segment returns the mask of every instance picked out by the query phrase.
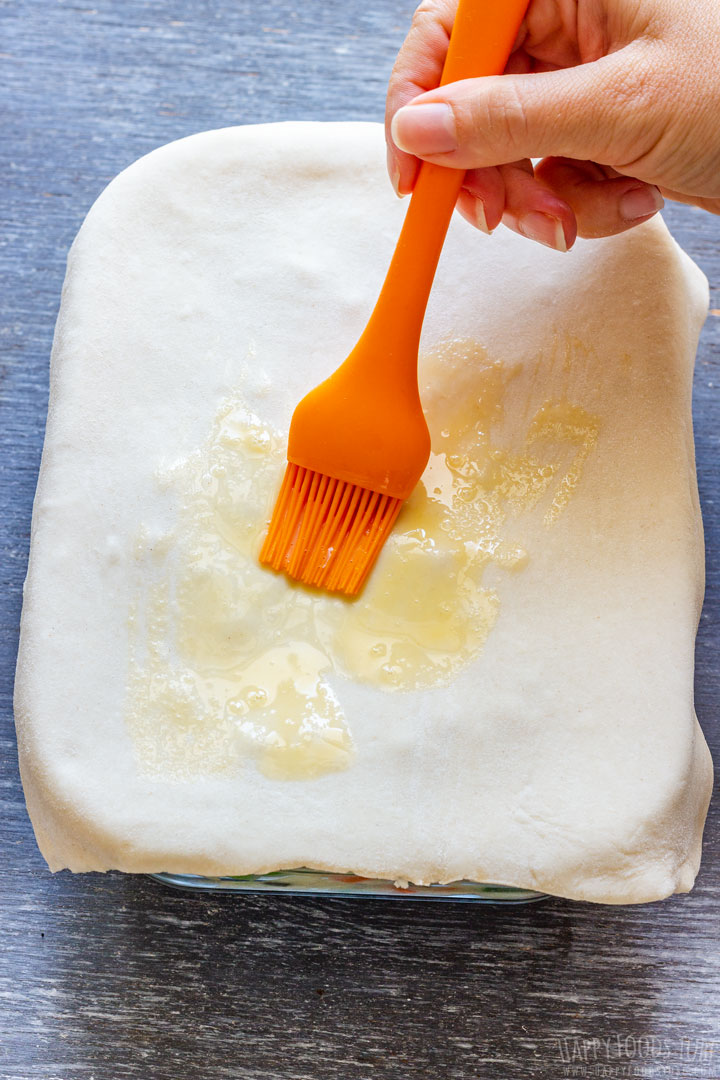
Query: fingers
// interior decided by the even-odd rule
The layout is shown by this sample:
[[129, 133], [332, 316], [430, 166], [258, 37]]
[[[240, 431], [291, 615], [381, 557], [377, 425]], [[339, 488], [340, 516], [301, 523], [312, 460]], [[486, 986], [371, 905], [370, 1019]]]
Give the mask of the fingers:
[[[388, 167], [399, 194], [412, 191], [420, 159], [468, 171], [457, 208], [480, 228], [492, 229], [499, 221], [556, 247], [570, 246], [576, 234], [592, 238], [621, 232], [657, 213], [664, 197], [690, 203], [714, 213], [720, 213], [720, 156], [714, 136], [717, 110], [714, 45], [720, 28], [718, 3], [672, 7], [632, 4], [588, 5], [581, 27], [575, 0], [535, 0], [530, 7], [504, 75], [438, 86], [457, 0], [423, 0], [393, 71], [387, 105]], [[533, 176], [527, 159], [542, 159]]]
[[501, 221], [505, 208], [505, 187], [502, 171], [496, 167], [471, 171], [466, 173], [463, 187], [457, 205], [459, 212], [472, 224], [487, 234], [491, 233]]
[[563, 252], [568, 251], [576, 239], [577, 229], [572, 207], [561, 198], [535, 179], [531, 163], [525, 160], [493, 169], [474, 170], [467, 173], [457, 208], [463, 216], [482, 231], [491, 232], [501, 221], [515, 231], [544, 245]]
[[407, 194], [412, 190], [418, 166], [416, 157], [397, 148], [393, 142], [390, 129], [392, 118], [398, 110], [419, 95], [439, 85], [458, 0], [423, 0], [414, 15], [411, 27], [391, 74], [386, 104], [386, 136], [388, 148], [388, 170], [397, 194]]
[[572, 209], [577, 223], [578, 235], [585, 237], [601, 237], [620, 233], [652, 217], [664, 204], [664, 199], [657, 187], [631, 178], [620, 176], [612, 170], [587, 161], [573, 161], [562, 158], [549, 158], [540, 162], [534, 171], [537, 180]]
[[630, 49], [624, 49], [593, 62], [566, 69], [468, 80], [439, 87], [414, 99], [394, 114], [390, 126], [393, 143], [408, 154], [451, 167], [467, 169], [503, 164], [527, 158], [560, 157], [603, 161], [621, 171], [624, 164], [637, 165], [658, 138], [648, 118], [648, 88], [646, 47], [637, 43]]
[[505, 210], [503, 216], [503, 223], [522, 235], [561, 252], [567, 252], [576, 240], [577, 228], [573, 211], [568, 204], [536, 180], [529, 161], [527, 167], [505, 166], [502, 171], [505, 187]]
[[577, 236], [596, 237], [615, 235], [649, 219], [664, 205], [663, 196], [657, 188], [628, 177], [621, 177], [611, 169], [593, 163], [551, 158], [542, 161], [533, 169], [529, 161], [467, 172], [458, 208], [463, 216], [482, 231], [490, 232], [501, 222], [523, 235], [561, 251], [569, 250]]

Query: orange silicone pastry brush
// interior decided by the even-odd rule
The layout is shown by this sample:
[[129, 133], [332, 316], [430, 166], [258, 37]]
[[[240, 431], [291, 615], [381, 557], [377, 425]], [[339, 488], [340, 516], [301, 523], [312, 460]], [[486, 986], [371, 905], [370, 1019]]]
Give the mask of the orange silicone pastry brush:
[[[288, 463], [259, 561], [308, 585], [352, 595], [360, 590], [400, 511], [424, 471], [430, 452], [430, 438], [420, 401], [417, 378], [418, 349], [425, 310], [440, 253], [465, 172], [422, 163], [399, 239], [376, 306], [357, 345], [337, 371], [300, 401], [292, 417], [288, 445]], [[503, 73], [529, 0], [460, 0], [440, 84], [477, 76]]]

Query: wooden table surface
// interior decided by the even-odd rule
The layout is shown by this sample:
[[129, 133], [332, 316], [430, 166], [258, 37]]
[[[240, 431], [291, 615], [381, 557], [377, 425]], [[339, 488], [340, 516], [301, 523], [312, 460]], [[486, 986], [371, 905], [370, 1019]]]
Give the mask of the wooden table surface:
[[[303, 4], [280, 0], [0, 0], [1, 129], [0, 322], [0, 695], [3, 863], [0, 878], [0, 1076], [5, 1080], [182, 1080], [186, 1077], [279, 1080], [422, 1080], [444, 1078], [719, 1077], [720, 813], [715, 801], [706, 827], [704, 863], [694, 893], [647, 906], [611, 908], [553, 900], [525, 907], [505, 908], [419, 902], [187, 895], [134, 876], [49, 874], [35, 846], [17, 774], [11, 696], [31, 506], [43, 435], [48, 359], [67, 249], [89, 206], [113, 175], [143, 153], [167, 141], [203, 129], [279, 119], [381, 119], [387, 75], [411, 15], [411, 0], [333, 0]], [[697, 366], [695, 408], [699, 474], [707, 537], [708, 588], [697, 648], [697, 709], [716, 759], [720, 761], [719, 686], [720, 601], [720, 314], [716, 309], [703, 334]], [[720, 309], [720, 219], [675, 206], [665, 215], [674, 233], [711, 278], [713, 308]]]

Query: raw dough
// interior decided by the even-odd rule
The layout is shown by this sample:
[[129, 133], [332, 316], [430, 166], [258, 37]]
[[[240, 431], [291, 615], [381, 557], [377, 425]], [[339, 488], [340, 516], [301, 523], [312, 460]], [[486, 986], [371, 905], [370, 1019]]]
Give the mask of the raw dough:
[[[51, 868], [238, 875], [300, 865], [427, 884], [469, 878], [608, 903], [642, 902], [692, 887], [712, 778], [710, 757], [693, 711], [693, 647], [703, 588], [703, 552], [690, 415], [691, 366], [707, 303], [707, 283], [657, 219], [614, 239], [578, 243], [568, 256], [542, 249], [502, 229], [487, 239], [456, 217], [449, 232], [424, 330], [421, 384], [434, 436], [434, 467], [375, 571], [367, 641], [357, 619], [261, 570], [233, 536], [223, 536], [222, 475], [244, 477], [249, 518], [268, 506], [293, 404], [345, 356], [362, 329], [381, 282], [405, 210], [386, 182], [381, 125], [293, 123], [229, 129], [192, 136], [149, 154], [114, 180], [89, 213], [71, 252], [54, 346], [47, 435], [35, 506], [16, 689], [16, 713], [23, 784], [39, 845]], [[296, 723], [292, 755], [266, 703], [248, 728], [259, 667], [249, 668], [256, 642], [263, 664], [304, 664], [298, 685], [323, 731]], [[405, 608], [425, 598], [449, 616], [440, 640], [431, 635], [437, 619], [415, 619], [407, 667], [375, 663], [372, 643], [401, 641]], [[231, 701], [235, 640], [244, 651], [242, 717], [215, 722], [211, 703]], [[295, 659], [287, 657], [287, 625], [276, 632], [280, 660], [262, 639], [286, 596], [297, 614]], [[425, 560], [407, 590], [401, 574], [408, 545]], [[453, 509], [455, 526], [441, 523], [433, 497]], [[241, 599], [280, 596], [273, 611]], [[232, 507], [232, 528], [243, 530], [242, 501]], [[241, 598], [232, 609], [218, 580]], [[203, 686], [205, 716], [191, 711]], [[298, 738], [326, 752], [309, 758]]]

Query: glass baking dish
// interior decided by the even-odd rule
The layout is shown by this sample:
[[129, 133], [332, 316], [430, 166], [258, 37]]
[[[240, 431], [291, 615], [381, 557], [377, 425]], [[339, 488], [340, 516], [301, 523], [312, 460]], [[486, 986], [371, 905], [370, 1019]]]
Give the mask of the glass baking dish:
[[282, 892], [292, 895], [316, 895], [355, 898], [365, 897], [485, 903], [526, 903], [546, 899], [546, 894], [512, 887], [464, 880], [441, 885], [397, 887], [391, 881], [362, 878], [353, 875], [321, 872], [302, 868], [255, 875], [210, 877], [161, 873], [149, 875], [154, 879], [172, 887], [204, 891], [227, 892]]

